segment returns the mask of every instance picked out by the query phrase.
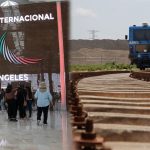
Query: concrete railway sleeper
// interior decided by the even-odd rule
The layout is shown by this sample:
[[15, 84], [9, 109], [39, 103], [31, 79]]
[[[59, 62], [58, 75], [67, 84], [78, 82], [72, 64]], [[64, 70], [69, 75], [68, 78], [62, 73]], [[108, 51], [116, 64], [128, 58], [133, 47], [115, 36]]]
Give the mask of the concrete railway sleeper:
[[[73, 130], [73, 137], [75, 145], [75, 149], [78, 150], [112, 150], [104, 145], [104, 138], [97, 134], [96, 133], [93, 128], [93, 122], [92, 120], [88, 118], [88, 116], [87, 112], [83, 110], [83, 106], [79, 98], [77, 87], [79, 80], [77, 78], [71, 81], [70, 80], [69, 88], [68, 88], [70, 91], [68, 95], [68, 100], [69, 98], [68, 104], [68, 108], [71, 114], [72, 114], [71, 118], [71, 122]], [[81, 75], [81, 72], [79, 76], [81, 79], [85, 75]]]

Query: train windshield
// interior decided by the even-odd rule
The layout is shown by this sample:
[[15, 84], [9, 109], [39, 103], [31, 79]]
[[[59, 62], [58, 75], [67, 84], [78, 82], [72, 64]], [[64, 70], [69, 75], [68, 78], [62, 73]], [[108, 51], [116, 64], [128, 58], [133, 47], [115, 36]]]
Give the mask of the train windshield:
[[133, 37], [135, 41], [141, 41], [150, 40], [150, 29], [137, 29], [133, 31]]
[[136, 51], [139, 52], [146, 52], [144, 53], [149, 52], [150, 52], [150, 45], [142, 44], [140, 45], [136, 45]]

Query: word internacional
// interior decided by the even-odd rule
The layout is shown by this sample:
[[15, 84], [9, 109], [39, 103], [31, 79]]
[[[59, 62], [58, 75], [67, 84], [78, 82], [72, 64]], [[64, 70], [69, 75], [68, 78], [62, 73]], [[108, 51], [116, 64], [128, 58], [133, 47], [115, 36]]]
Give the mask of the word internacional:
[[48, 13], [44, 14], [37, 14], [29, 15], [21, 16], [7, 17], [0, 17], [0, 23], [13, 23], [18, 22], [19, 23], [24, 22], [35, 21], [39, 21], [43, 20], [41, 21], [48, 20], [54, 20], [54, 18], [52, 14], [53, 13]]
[[7, 75], [0, 75], [0, 80], [3, 81], [28, 81], [29, 79], [28, 74], [18, 74], [20, 75], [13, 74], [9, 74], [11, 75], [5, 74]]

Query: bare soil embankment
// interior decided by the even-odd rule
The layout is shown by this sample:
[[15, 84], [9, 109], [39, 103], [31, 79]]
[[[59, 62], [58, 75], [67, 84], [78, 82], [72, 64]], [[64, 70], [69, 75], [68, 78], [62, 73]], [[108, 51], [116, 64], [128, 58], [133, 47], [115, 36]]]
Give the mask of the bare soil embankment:
[[125, 40], [71, 40], [70, 43], [69, 60], [70, 64], [98, 64], [111, 62], [122, 63], [128, 64], [130, 62], [128, 58], [128, 42]]

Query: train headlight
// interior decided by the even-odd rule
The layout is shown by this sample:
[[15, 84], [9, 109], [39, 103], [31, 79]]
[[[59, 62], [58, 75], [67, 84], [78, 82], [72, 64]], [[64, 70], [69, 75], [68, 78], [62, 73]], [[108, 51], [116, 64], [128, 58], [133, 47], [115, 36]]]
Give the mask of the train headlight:
[[147, 52], [147, 49], [144, 49], [144, 52]]
[[139, 58], [141, 58], [141, 55], [139, 54], [136, 56]]

